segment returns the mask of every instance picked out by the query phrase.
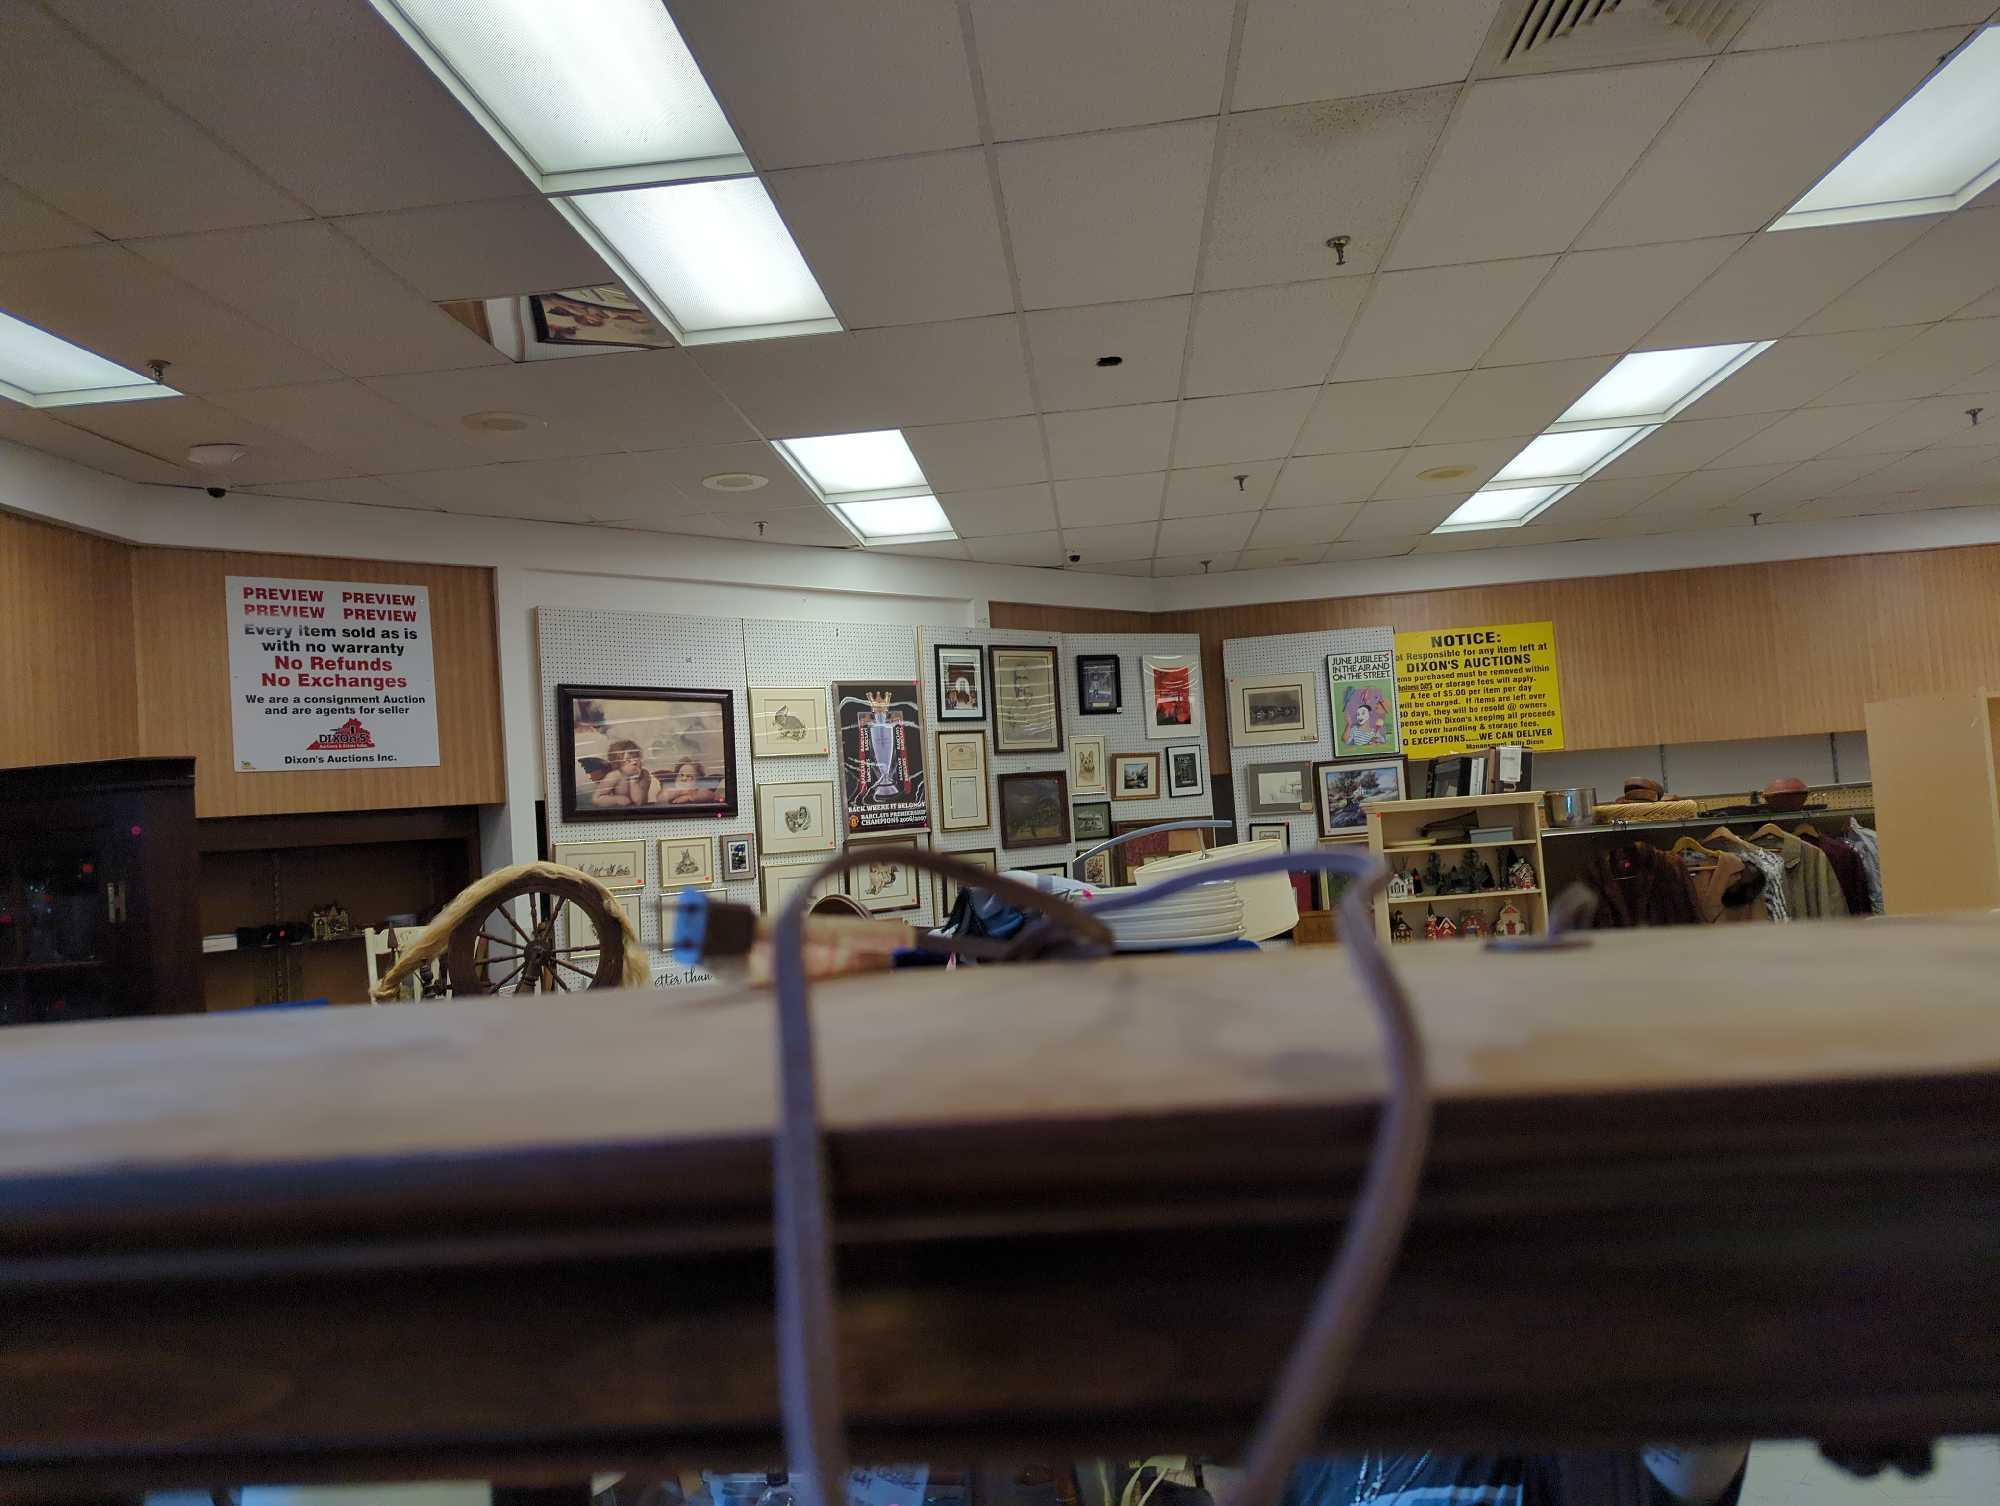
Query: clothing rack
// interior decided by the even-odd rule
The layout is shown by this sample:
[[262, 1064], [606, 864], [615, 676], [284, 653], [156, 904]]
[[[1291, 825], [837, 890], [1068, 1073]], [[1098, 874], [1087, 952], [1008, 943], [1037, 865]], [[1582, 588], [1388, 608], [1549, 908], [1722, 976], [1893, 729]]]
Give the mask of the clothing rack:
[[1681, 834], [1713, 829], [1719, 826], [1735, 830], [1740, 827], [1754, 828], [1766, 824], [1775, 824], [1789, 828], [1789, 824], [1849, 817], [1873, 816], [1875, 808], [1868, 806], [1842, 809], [1810, 808], [1792, 812], [1773, 811], [1731, 816], [1713, 814], [1678, 820], [1625, 822], [1620, 821], [1580, 828], [1545, 827], [1542, 834], [1544, 840], [1659, 832]]

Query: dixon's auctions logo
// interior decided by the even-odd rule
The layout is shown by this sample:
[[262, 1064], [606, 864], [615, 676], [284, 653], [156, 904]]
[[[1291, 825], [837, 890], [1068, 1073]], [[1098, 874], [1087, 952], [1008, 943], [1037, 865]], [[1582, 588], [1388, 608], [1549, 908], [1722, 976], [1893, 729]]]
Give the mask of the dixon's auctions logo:
[[307, 751], [363, 749], [375, 747], [375, 742], [369, 730], [357, 718], [350, 718], [338, 728], [323, 735], [309, 745]]

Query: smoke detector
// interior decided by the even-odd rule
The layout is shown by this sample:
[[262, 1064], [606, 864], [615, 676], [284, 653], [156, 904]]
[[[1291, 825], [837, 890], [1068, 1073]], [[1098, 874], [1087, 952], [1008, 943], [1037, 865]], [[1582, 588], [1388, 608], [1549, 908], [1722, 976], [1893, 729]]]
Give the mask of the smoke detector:
[[186, 452], [186, 460], [189, 465], [205, 469], [220, 469], [238, 462], [247, 452], [247, 447], [241, 443], [231, 442], [207, 442], [191, 445]]
[[758, 490], [768, 485], [768, 477], [757, 473], [743, 472], [723, 472], [704, 477], [701, 483], [704, 488], [714, 491], [728, 493], [740, 493]]
[[489, 410], [464, 414], [459, 421], [467, 429], [484, 432], [516, 432], [547, 426], [546, 420], [524, 413], [496, 410]]

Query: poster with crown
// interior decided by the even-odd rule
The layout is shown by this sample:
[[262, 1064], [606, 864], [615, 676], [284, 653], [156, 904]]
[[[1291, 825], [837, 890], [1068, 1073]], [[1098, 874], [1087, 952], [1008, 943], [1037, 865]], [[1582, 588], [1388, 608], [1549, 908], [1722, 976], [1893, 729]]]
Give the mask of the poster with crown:
[[833, 686], [846, 834], [850, 838], [907, 830], [926, 830], [929, 826], [924, 740], [917, 682], [834, 682]]

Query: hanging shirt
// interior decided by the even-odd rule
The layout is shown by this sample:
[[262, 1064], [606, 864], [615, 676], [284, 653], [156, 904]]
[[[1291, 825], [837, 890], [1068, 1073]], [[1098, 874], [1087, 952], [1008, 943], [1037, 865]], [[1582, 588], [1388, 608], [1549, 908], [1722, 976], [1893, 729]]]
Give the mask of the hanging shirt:
[[1792, 918], [1786, 898], [1783, 861], [1778, 855], [1745, 844], [1731, 848], [1742, 860], [1759, 868], [1765, 874], [1764, 901], [1769, 919], [1778, 922], [1788, 921]]
[[1723, 853], [1687, 865], [1685, 869], [1689, 889], [1699, 919], [1704, 923], [1733, 922], [1769, 922], [1770, 914], [1764, 900], [1766, 881], [1760, 868], [1731, 853]]
[[[1380, 1454], [1303, 1460], [1294, 1470], [1280, 1506], [1678, 1506], [1678, 1498], [1655, 1479], [1637, 1453], [1530, 1455], [1462, 1455], [1425, 1452], [1412, 1454]], [[1713, 1506], [1737, 1506], [1743, 1474], [1741, 1469]]]
[[1879, 850], [1878, 834], [1875, 830], [1862, 825], [1857, 821], [1851, 821], [1848, 836], [1864, 867], [1872, 913], [1884, 914], [1884, 905]]

